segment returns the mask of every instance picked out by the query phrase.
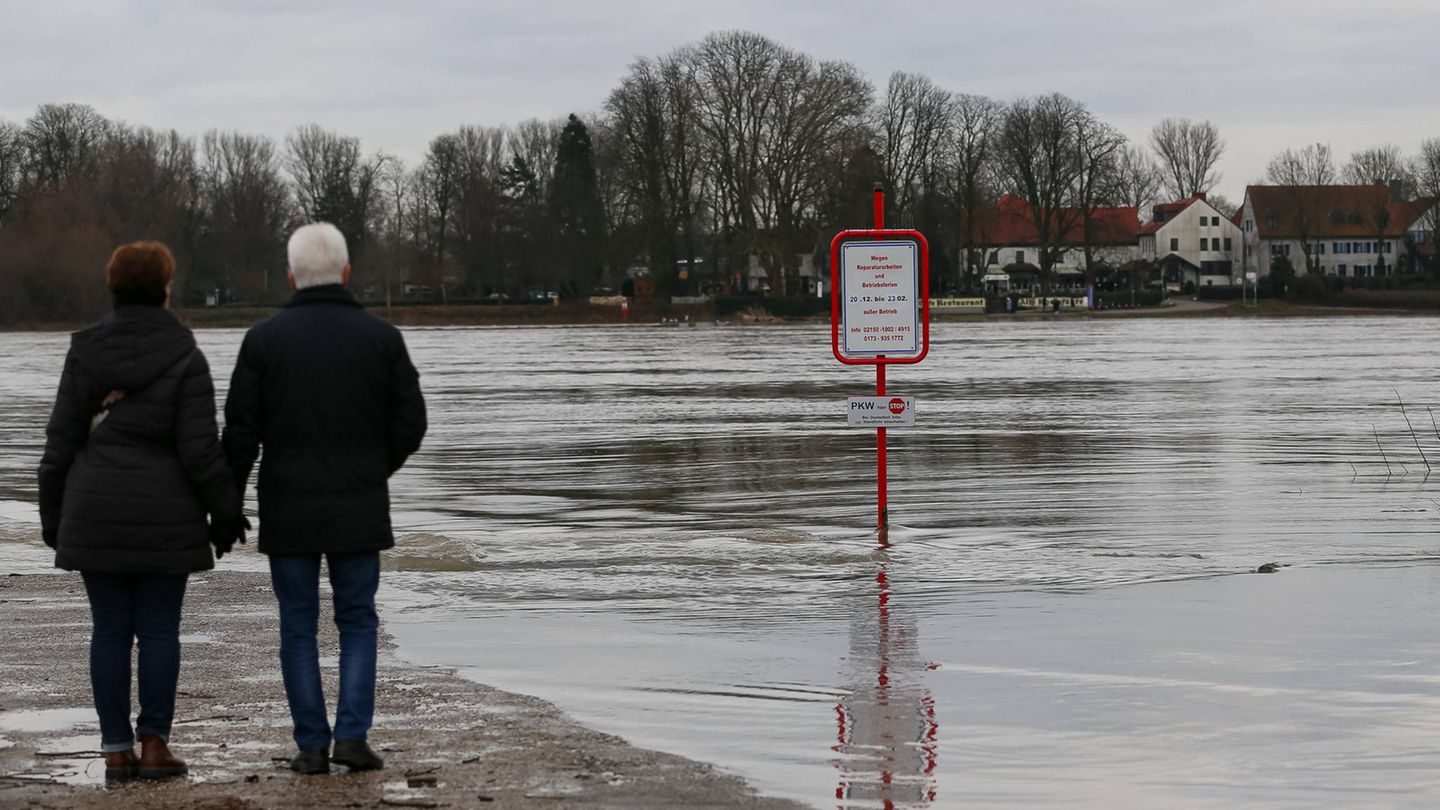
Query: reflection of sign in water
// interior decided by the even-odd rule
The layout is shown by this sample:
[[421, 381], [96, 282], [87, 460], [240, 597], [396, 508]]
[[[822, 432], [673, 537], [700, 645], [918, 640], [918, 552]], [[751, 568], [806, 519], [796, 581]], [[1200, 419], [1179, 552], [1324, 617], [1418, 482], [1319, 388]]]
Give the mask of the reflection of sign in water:
[[[838, 730], [835, 765], [840, 774], [835, 794], [841, 808], [882, 806], [885, 810], [928, 807], [936, 800], [937, 788], [934, 776], [937, 765], [938, 729], [934, 701], [923, 682], [923, 673], [930, 668], [919, 656], [916, 625], [892, 616], [888, 574], [884, 562], [876, 575], [877, 601], [852, 622], [851, 648], [846, 675], [851, 692], [836, 706]], [[889, 546], [882, 538], [881, 551]]]
[[877, 241], [873, 242], [848, 242], [841, 246], [840, 269], [841, 293], [841, 349], [846, 356], [900, 355], [915, 354], [919, 349], [919, 251], [916, 243], [909, 241]]

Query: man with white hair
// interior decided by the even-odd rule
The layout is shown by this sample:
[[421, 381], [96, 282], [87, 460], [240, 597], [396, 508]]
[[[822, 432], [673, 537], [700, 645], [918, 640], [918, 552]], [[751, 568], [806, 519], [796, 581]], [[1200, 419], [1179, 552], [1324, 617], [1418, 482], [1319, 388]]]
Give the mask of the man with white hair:
[[[267, 555], [280, 614], [281, 667], [299, 752], [289, 766], [299, 773], [326, 773], [332, 761], [358, 771], [382, 768], [384, 762], [366, 743], [374, 712], [378, 619], [374, 605], [379, 575], [379, 551], [394, 546], [389, 510], [388, 478], [418, 449], [426, 429], [425, 409], [417, 374], [398, 329], [367, 313], [346, 289], [351, 271], [344, 236], [331, 224], [317, 223], [299, 228], [288, 241], [289, 277], [296, 294], [283, 310], [250, 329], [242, 344], [226, 402], [223, 445], [241, 491], [263, 447], [257, 483], [260, 522], [258, 548]], [[321, 681], [316, 640], [321, 559], [326, 559], [340, 641], [339, 708], [332, 733]]]

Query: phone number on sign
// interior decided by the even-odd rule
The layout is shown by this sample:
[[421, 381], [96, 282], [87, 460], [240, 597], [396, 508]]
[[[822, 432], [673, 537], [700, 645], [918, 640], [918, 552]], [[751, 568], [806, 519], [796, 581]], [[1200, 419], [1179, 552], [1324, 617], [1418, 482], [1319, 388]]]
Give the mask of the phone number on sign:
[[849, 332], [856, 335], [862, 335], [862, 342], [900, 342], [905, 341], [909, 338], [913, 327], [903, 326], [882, 326], [850, 327]]

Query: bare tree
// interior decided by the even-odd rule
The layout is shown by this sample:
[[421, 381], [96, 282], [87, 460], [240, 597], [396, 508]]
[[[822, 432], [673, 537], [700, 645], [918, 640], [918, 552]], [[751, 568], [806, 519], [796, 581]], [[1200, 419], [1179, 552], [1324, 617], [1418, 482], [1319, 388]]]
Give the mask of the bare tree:
[[922, 75], [896, 72], [890, 78], [885, 96], [874, 111], [874, 129], [880, 135], [879, 152], [885, 167], [885, 187], [894, 211], [899, 215], [897, 225], [916, 225], [915, 210], [920, 199], [934, 193], [939, 184], [946, 137], [954, 116], [952, 95]]
[[565, 123], [564, 119], [543, 121], [538, 119], [528, 119], [507, 132], [508, 151], [521, 157], [536, 173], [539, 193], [543, 196], [548, 193], [556, 156], [559, 137]]
[[111, 124], [88, 104], [43, 104], [26, 123], [23, 135], [28, 171], [34, 181], [43, 186], [54, 188], [68, 177], [93, 169], [98, 150], [111, 131]]
[[666, 131], [669, 158], [666, 162], [665, 185], [681, 235], [679, 258], [684, 260], [688, 275], [693, 277], [700, 248], [696, 238], [700, 227], [698, 211], [706, 196], [707, 181], [702, 171], [704, 163], [703, 142], [697, 126], [699, 95], [696, 77], [698, 68], [689, 50], [683, 50], [661, 60], [660, 71], [666, 109], [668, 113]]
[[1399, 146], [1391, 144], [1368, 148], [1352, 153], [1349, 161], [1341, 171], [1341, 178], [1345, 183], [1355, 185], [1384, 185], [1390, 188], [1399, 199], [1406, 199], [1413, 195], [1415, 188], [1415, 181], [1411, 167], [1406, 160]]
[[[651, 271], [662, 290], [668, 291], [674, 262], [673, 236], [675, 223], [664, 177], [670, 158], [666, 121], [668, 114], [660, 67], [652, 60], [643, 58], [633, 63], [620, 85], [611, 94], [607, 102], [621, 181], [627, 192], [622, 199], [634, 205], [640, 231], [647, 246]], [[612, 231], [618, 230], [618, 218], [622, 213], [611, 208], [607, 216]]]
[[1028, 204], [1037, 238], [1043, 292], [1049, 294], [1052, 267], [1062, 254], [1064, 236], [1077, 225], [1078, 211], [1073, 205], [1076, 185], [1083, 168], [1079, 155], [1079, 131], [1091, 118], [1082, 104], [1060, 94], [1018, 99], [1006, 111], [999, 141], [1000, 167], [1010, 187], [1024, 198]]
[[24, 165], [25, 151], [20, 126], [7, 121], [0, 121], [0, 225], [3, 225], [19, 197]]
[[[605, 221], [605, 230], [609, 236], [606, 247], [605, 264], [607, 268], [623, 267], [633, 256], [642, 250], [643, 236], [640, 230], [640, 205], [634, 193], [625, 145], [620, 134], [616, 114], [607, 114], [595, 118], [590, 125], [591, 137], [594, 144], [598, 192]], [[567, 292], [562, 289], [562, 294], [574, 294], [576, 290]]]
[[1433, 137], [1423, 140], [1419, 152], [1411, 163], [1411, 174], [1415, 177], [1420, 194], [1427, 198], [1440, 198], [1440, 137]]
[[1440, 275], [1440, 204], [1435, 203], [1440, 197], [1440, 137], [1432, 137], [1422, 141], [1420, 150], [1412, 163], [1412, 173], [1415, 178], [1419, 195], [1432, 201], [1432, 205], [1425, 215], [1424, 221], [1430, 233], [1435, 249], [1432, 259], [1432, 271]]
[[838, 173], [834, 154], [863, 125], [873, 89], [852, 64], [835, 61], [819, 61], [791, 52], [782, 67], [783, 92], [791, 101], [774, 107], [764, 146], [762, 169], [762, 225], [769, 235], [772, 275], [778, 271], [779, 294], [786, 295], [797, 281], [798, 254], [818, 250], [820, 238], [805, 223], [814, 218], [827, 189], [833, 185]]
[[548, 181], [548, 169], [532, 167], [525, 152], [535, 155], [553, 154], [539, 129], [532, 129], [529, 147], [525, 148], [515, 133], [502, 127], [464, 126], [456, 133], [457, 171], [449, 226], [454, 236], [450, 255], [458, 265], [472, 294], [495, 292], [507, 284], [517, 253], [525, 253], [526, 262], [534, 242], [528, 233], [517, 233], [516, 229], [539, 221], [533, 216], [507, 216], [523, 205], [533, 208], [541, 203], [541, 184]]
[[473, 182], [484, 181], [493, 182], [517, 153], [528, 164], [537, 151], [553, 157], [553, 150], [528, 150], [515, 148], [519, 145], [511, 132], [503, 128], [479, 126], [462, 126], [456, 133], [456, 146], [458, 150], [459, 168], [462, 176]]
[[1331, 212], [1324, 210], [1319, 198], [1308, 191], [1308, 187], [1335, 184], [1337, 177], [1330, 147], [1322, 142], [1296, 149], [1287, 149], [1275, 156], [1268, 164], [1266, 179], [1270, 184], [1283, 187], [1282, 199], [1285, 211], [1256, 212], [1268, 220], [1285, 221], [1293, 230], [1305, 259], [1306, 272], [1321, 273], [1318, 253], [1312, 249], [1311, 237], [1318, 231], [1323, 229]]
[[390, 307], [397, 286], [404, 280], [407, 269], [413, 269], [417, 263], [419, 246], [412, 238], [417, 192], [413, 173], [408, 172], [402, 159], [392, 155], [382, 155], [380, 171], [376, 179], [376, 218], [374, 226], [376, 238], [370, 258], [371, 267], [382, 288], [386, 306]]
[[846, 63], [816, 61], [753, 33], [727, 32], [708, 35], [693, 51], [698, 92], [697, 123], [705, 141], [707, 169], [718, 193], [717, 203], [727, 235], [740, 238], [742, 252], [759, 254], [766, 263], [772, 288], [783, 295], [801, 232], [800, 221], [817, 206], [835, 172], [834, 153], [862, 123], [872, 90], [854, 67]]
[[[1160, 200], [1160, 195], [1164, 186], [1164, 176], [1159, 165], [1149, 151], [1139, 145], [1125, 145], [1117, 152], [1116, 156], [1111, 197], [1116, 204], [1135, 208], [1140, 221], [1153, 220], [1153, 208]], [[1140, 262], [1134, 262], [1128, 274], [1133, 304], [1133, 291], [1144, 286], [1146, 269]], [[1212, 191], [1209, 195], [1212, 200], [1216, 196]]]
[[1087, 286], [1092, 280], [1095, 245], [1097, 237], [1097, 210], [1113, 202], [1118, 175], [1118, 157], [1126, 143], [1125, 137], [1117, 130], [1101, 121], [1087, 110], [1076, 121], [1075, 141], [1078, 167], [1075, 184], [1074, 201], [1079, 211], [1084, 260]]
[[959, 220], [959, 239], [961, 276], [960, 285], [963, 289], [975, 283], [973, 276], [984, 266], [984, 247], [986, 242], [982, 212], [994, 204], [998, 194], [997, 156], [1000, 131], [1004, 121], [1005, 107], [1000, 103], [982, 96], [963, 94], [955, 97], [951, 109], [949, 136], [945, 142], [947, 170], [947, 195]]
[[212, 130], [202, 138], [200, 152], [200, 174], [207, 211], [202, 241], [206, 260], [196, 269], [226, 297], [237, 291], [260, 298], [270, 298], [283, 290], [284, 247], [285, 231], [290, 221], [289, 194], [281, 173], [281, 166], [274, 143], [267, 138]]
[[[688, 270], [693, 269], [698, 254], [696, 213], [704, 181], [702, 166], [705, 156], [696, 117], [700, 94], [696, 78], [698, 67], [692, 51], [683, 50], [656, 61], [638, 59], [606, 103], [611, 114], [610, 131], [615, 134], [629, 200], [634, 200], [650, 258], [650, 269], [662, 299], [675, 287], [677, 259], [684, 259]], [[676, 233], [682, 234], [678, 252], [675, 240]]]
[[498, 218], [500, 174], [513, 153], [509, 151], [509, 131], [500, 128], [464, 126], [453, 132], [434, 137], [419, 168], [412, 176], [412, 216], [408, 218], [417, 257], [417, 280], [442, 287], [455, 269], [459, 268], [473, 293], [492, 285], [503, 257], [499, 245]]
[[1140, 145], [1126, 145], [1116, 153], [1111, 197], [1117, 204], [1136, 208], [1143, 219], [1149, 219], [1151, 210], [1157, 202], [1164, 182], [1161, 170], [1151, 154]]
[[786, 102], [779, 69], [786, 56], [784, 49], [762, 36], [740, 32], [710, 33], [693, 51], [698, 92], [697, 123], [705, 141], [706, 169], [716, 184], [718, 209], [727, 241], [739, 239], [738, 247], [744, 254], [760, 253], [759, 213], [766, 132], [774, 107]]
[[[163, 235], [182, 266], [190, 267], [197, 257], [203, 210], [201, 181], [197, 165], [195, 141], [172, 130], [161, 132], [142, 127], [134, 128], [116, 125], [112, 127], [97, 158], [96, 189], [102, 196], [104, 206], [110, 210], [114, 237], [120, 242]], [[178, 277], [175, 289], [177, 302], [189, 299], [186, 288], [193, 276], [187, 273]]]
[[1267, 166], [1266, 178], [1269, 184], [1287, 186], [1333, 185], [1337, 179], [1331, 148], [1328, 144], [1318, 142], [1297, 150], [1287, 149], [1273, 157]]
[[336, 134], [311, 123], [298, 128], [286, 138], [286, 155], [284, 164], [291, 176], [298, 206], [303, 216], [312, 221], [325, 221], [336, 225], [346, 237], [353, 265], [359, 266], [369, 241], [369, 229], [376, 197], [376, 181], [384, 161], [378, 156], [364, 158], [358, 138]]
[[1151, 142], [1164, 173], [1166, 190], [1174, 199], [1183, 199], [1198, 194], [1207, 193], [1218, 183], [1221, 176], [1215, 168], [1224, 152], [1225, 144], [1216, 125], [1209, 121], [1194, 121], [1183, 118], [1166, 118], [1154, 127], [1151, 134]]
[[416, 182], [420, 216], [417, 220], [417, 241], [423, 241], [429, 258], [428, 266], [424, 270], [438, 272], [445, 264], [447, 257], [447, 238], [461, 180], [462, 164], [459, 137], [451, 132], [436, 137], [430, 143], [427, 154], [417, 173]]
[[1221, 193], [1211, 192], [1207, 197], [1207, 202], [1215, 209], [1228, 218], [1233, 217], [1240, 207]]

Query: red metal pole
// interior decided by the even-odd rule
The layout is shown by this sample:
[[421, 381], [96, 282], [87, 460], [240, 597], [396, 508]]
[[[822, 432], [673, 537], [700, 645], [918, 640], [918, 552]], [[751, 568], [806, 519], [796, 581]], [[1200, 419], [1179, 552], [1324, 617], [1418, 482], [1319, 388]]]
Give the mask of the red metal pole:
[[[887, 436], [886, 428], [880, 426], [877, 430], [877, 477], [878, 499], [878, 529], [882, 543], [887, 540], [888, 529]], [[884, 229], [884, 196], [883, 187], [877, 182], [873, 192], [874, 229], [879, 230]], [[886, 395], [886, 377], [885, 364], [881, 362], [876, 364], [876, 388], [878, 398]], [[876, 358], [883, 361], [883, 356]]]
[[[877, 468], [878, 490], [878, 527], [881, 534], [881, 541], [885, 541], [885, 534], [888, 530], [887, 479], [887, 437], [886, 428], [880, 426], [877, 430]], [[877, 377], [877, 396], [882, 397], [886, 395], [886, 377], [884, 365], [876, 365]]]

